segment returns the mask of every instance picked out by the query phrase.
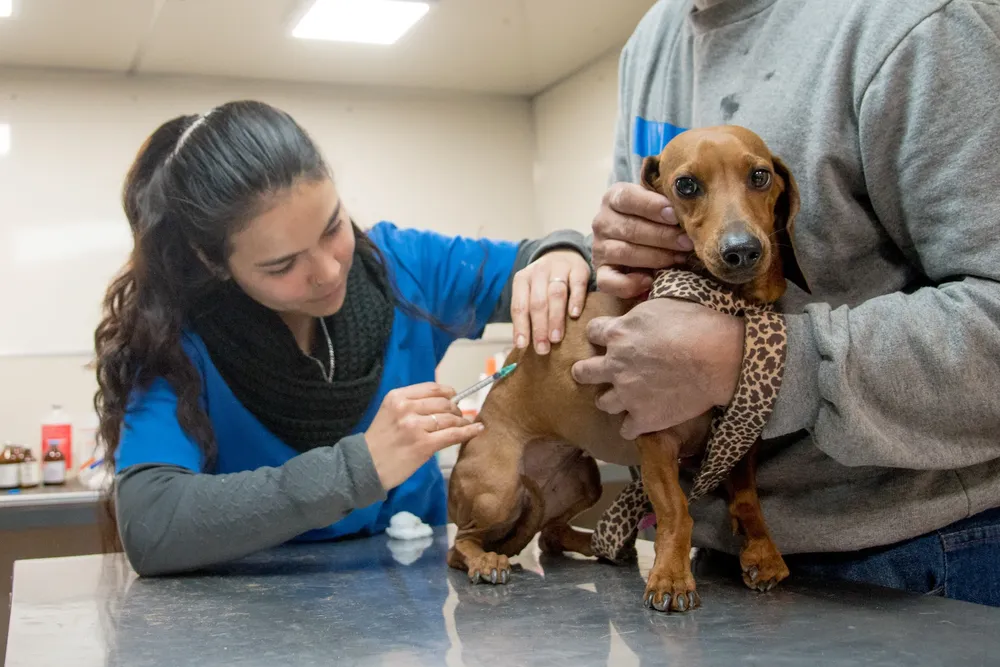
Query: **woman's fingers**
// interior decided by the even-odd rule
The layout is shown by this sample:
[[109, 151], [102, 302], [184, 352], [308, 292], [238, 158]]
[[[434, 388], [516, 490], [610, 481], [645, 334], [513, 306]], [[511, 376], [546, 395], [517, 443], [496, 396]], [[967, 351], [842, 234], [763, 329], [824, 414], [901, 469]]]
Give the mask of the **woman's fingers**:
[[536, 270], [531, 277], [530, 286], [530, 296], [529, 300], [531, 333], [536, 353], [544, 355], [550, 351], [549, 339], [549, 320], [548, 313], [549, 307], [548, 286], [549, 272]]
[[584, 306], [587, 294], [588, 285], [590, 274], [589, 267], [583, 266], [582, 268], [578, 266], [571, 270], [569, 278], [569, 287], [570, 291], [569, 302], [569, 316], [575, 319], [581, 315]]
[[467, 426], [470, 422], [462, 416], [449, 413], [432, 413], [420, 417], [420, 422], [428, 433], [434, 433], [439, 431], [458, 427]]
[[514, 333], [515, 346], [520, 349], [527, 347], [530, 337], [530, 328], [529, 303], [530, 293], [529, 289], [530, 281], [524, 272], [518, 272], [514, 278], [512, 286], [511, 314]]
[[549, 340], [553, 343], [558, 343], [562, 338], [566, 317], [569, 294], [569, 281], [568, 276], [553, 275], [549, 278], [548, 287], [548, 324]]
[[456, 404], [449, 399], [441, 397], [432, 397], [414, 401], [411, 408], [414, 413], [421, 415], [449, 414], [461, 417], [461, 411]]
[[427, 439], [428, 446], [435, 452], [453, 445], [464, 443], [483, 432], [484, 426], [480, 421], [469, 425], [449, 427], [430, 433]]
[[407, 399], [413, 401], [427, 398], [438, 397], [450, 398], [456, 394], [455, 390], [451, 387], [434, 382], [426, 382], [400, 388], [390, 392], [403, 399]]
[[574, 250], [552, 250], [514, 275], [512, 283], [511, 306], [511, 318], [514, 330], [514, 345], [521, 350], [533, 343], [536, 354], [546, 355], [551, 349], [551, 344], [559, 342], [564, 337], [566, 317], [578, 317], [583, 310], [591, 268], [585, 258]]

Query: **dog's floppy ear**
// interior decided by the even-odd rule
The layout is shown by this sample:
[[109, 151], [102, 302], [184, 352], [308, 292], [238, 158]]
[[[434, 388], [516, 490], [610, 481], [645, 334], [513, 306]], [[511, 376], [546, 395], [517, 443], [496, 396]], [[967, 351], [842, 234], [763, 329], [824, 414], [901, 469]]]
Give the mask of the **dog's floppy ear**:
[[660, 187], [660, 155], [652, 155], [644, 158], [641, 166], [640, 175], [640, 179], [641, 183], [645, 188], [662, 194]]
[[807, 293], [811, 293], [808, 283], [796, 257], [794, 245], [794, 223], [800, 207], [800, 200], [797, 185], [788, 167], [777, 156], [772, 156], [772, 160], [776, 173], [783, 179], [785, 186], [775, 205], [775, 236], [781, 256], [782, 268], [785, 279], [791, 282]]

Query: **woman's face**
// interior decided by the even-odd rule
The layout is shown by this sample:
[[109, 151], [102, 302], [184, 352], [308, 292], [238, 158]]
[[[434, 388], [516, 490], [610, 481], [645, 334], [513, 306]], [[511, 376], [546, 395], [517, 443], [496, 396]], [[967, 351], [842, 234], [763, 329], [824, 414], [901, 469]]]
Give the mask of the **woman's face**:
[[330, 178], [316, 181], [304, 180], [272, 198], [269, 208], [251, 220], [248, 226], [230, 239], [232, 249], [228, 268], [234, 280], [247, 294], [265, 306], [282, 314], [324, 317], [336, 313], [344, 304], [347, 278], [351, 267], [355, 243], [353, 227]]

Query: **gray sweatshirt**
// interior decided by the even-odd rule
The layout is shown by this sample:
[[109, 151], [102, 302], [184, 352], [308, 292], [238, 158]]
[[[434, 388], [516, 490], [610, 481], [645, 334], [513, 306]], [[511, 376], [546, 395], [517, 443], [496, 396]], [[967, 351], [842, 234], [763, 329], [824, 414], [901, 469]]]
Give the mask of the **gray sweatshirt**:
[[[649, 11], [623, 50], [620, 66], [620, 106], [612, 181], [636, 181], [645, 146], [657, 146], [657, 133], [699, 126], [734, 123], [755, 130], [792, 169], [801, 191], [802, 206], [795, 229], [797, 255], [811, 286], [811, 296], [791, 287], [781, 306], [790, 315], [787, 371], [763, 449], [758, 481], [765, 515], [783, 552], [844, 551], [891, 543], [936, 529], [1000, 503], [1000, 119], [1000, 5], [997, 0], [846, 1], [842, 0], [727, 0], [693, 11], [690, 0], [661, 0]], [[714, 497], [693, 503], [696, 545], [735, 551], [724, 501]]]
[[[150, 576], [191, 570], [248, 555], [256, 551], [279, 545], [303, 533], [335, 523], [354, 510], [387, 497], [373, 463], [364, 434], [358, 434], [296, 456], [281, 466], [227, 474], [196, 473], [183, 468], [160, 464], [134, 465], [116, 475], [116, 511], [120, 538], [132, 568], [141, 575]], [[558, 249], [575, 249], [590, 262], [590, 249], [581, 234], [573, 231], [557, 231], [540, 240], [521, 242], [511, 272], [489, 322], [510, 322], [513, 274], [545, 253]]]

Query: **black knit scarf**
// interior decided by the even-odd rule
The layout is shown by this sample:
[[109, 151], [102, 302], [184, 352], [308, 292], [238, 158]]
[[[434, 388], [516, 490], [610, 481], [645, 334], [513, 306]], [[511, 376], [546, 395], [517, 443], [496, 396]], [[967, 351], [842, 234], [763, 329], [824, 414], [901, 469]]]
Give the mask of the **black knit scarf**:
[[[333, 382], [327, 383], [320, 365], [299, 350], [291, 332], [277, 313], [256, 302], [230, 280], [201, 301], [192, 320], [193, 329], [201, 336], [216, 367], [238, 400], [266, 427], [288, 445], [301, 452], [320, 446], [331, 445], [352, 432], [374, 397], [382, 377], [384, 352], [392, 327], [394, 310], [385, 270], [374, 258], [356, 251], [348, 279], [345, 301], [339, 313], [324, 319], [333, 342], [336, 360]], [[328, 372], [329, 365], [327, 340], [317, 323], [313, 354]]]

